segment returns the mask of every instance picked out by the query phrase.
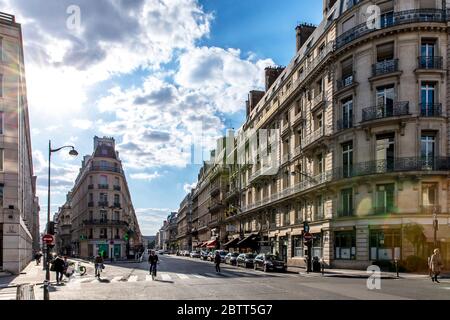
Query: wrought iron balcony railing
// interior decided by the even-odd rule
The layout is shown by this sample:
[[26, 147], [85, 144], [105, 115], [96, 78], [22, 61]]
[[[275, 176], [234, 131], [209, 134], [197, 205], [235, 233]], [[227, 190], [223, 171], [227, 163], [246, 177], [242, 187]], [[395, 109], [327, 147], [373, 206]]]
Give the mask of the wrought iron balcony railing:
[[118, 185], [114, 185], [113, 188], [113, 190], [117, 191], [121, 191], [121, 186]]
[[109, 206], [108, 205], [108, 201], [99, 201], [98, 204], [98, 206], [105, 207]]
[[123, 172], [120, 168], [116, 167], [106, 166], [93, 166], [95, 165], [91, 166], [90, 171], [106, 171], [110, 172], [123, 173]]
[[352, 74], [344, 76], [339, 80], [337, 80], [337, 89], [338, 91], [349, 86], [353, 85], [355, 82], [355, 72], [352, 73]]
[[372, 65], [372, 75], [373, 77], [385, 74], [396, 72], [398, 71], [398, 59], [391, 59], [393, 60], [388, 60], [376, 63]]
[[94, 189], [94, 185], [93, 184], [89, 184], [88, 187], [88, 189]]
[[98, 189], [109, 189], [109, 185], [107, 184], [98, 184]]
[[438, 69], [438, 70], [443, 68], [443, 57], [441, 56], [419, 56], [418, 59], [418, 65], [419, 69]]
[[88, 207], [94, 207], [94, 203], [95, 202], [92, 201], [88, 202]]
[[445, 22], [447, 19], [446, 11], [438, 9], [413, 9], [404, 11], [394, 12], [391, 19], [381, 24], [379, 28], [371, 28], [371, 25], [366, 22], [360, 24], [338, 36], [336, 40], [336, 49], [339, 49], [357, 39], [370, 33], [395, 26], [405, 24], [423, 22]]
[[121, 208], [121, 206], [120, 202], [114, 202], [113, 206], [115, 207], [113, 208]]
[[87, 220], [83, 220], [83, 224], [86, 225], [111, 225], [124, 226], [128, 226], [129, 224], [128, 222], [120, 220], [100, 219], [85, 219]]
[[396, 102], [392, 104], [387, 104], [366, 108], [362, 110], [362, 121], [368, 121], [392, 117], [407, 115], [409, 114], [409, 102], [401, 101], [403, 102]]
[[426, 103], [422, 103], [418, 106], [420, 106], [420, 115], [423, 117], [438, 117], [442, 116], [442, 105], [441, 103], [431, 104]]

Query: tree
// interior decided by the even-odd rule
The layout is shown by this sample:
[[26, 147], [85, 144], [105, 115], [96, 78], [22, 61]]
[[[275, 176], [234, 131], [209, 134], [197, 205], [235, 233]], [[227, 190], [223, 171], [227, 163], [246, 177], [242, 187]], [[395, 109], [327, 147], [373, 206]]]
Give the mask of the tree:
[[411, 223], [404, 225], [403, 230], [404, 235], [407, 240], [413, 245], [414, 249], [414, 255], [419, 255], [420, 249], [425, 239], [424, 230], [423, 226], [416, 223]]

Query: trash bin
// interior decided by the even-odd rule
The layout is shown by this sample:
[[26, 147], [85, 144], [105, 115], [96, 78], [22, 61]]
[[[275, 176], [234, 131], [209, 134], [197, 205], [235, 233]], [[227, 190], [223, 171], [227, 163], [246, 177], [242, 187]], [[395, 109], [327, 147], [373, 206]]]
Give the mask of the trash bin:
[[321, 264], [318, 257], [313, 257], [313, 261], [312, 264], [313, 266], [312, 265], [313, 272], [321, 272]]

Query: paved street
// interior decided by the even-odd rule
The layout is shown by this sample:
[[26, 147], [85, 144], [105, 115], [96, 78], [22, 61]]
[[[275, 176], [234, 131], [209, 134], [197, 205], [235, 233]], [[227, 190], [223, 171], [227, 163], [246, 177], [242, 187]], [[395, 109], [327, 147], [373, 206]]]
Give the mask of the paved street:
[[[450, 279], [443, 279], [440, 284], [434, 284], [428, 279], [381, 279], [381, 290], [368, 290], [366, 284], [367, 279], [355, 278], [325, 277], [314, 275], [301, 275], [293, 273], [266, 273], [222, 264], [222, 274], [216, 274], [213, 263], [190, 258], [163, 255], [159, 259], [157, 281], [152, 281], [148, 274], [146, 258], [143, 263], [121, 263], [111, 265], [107, 264], [100, 281], [94, 278], [93, 264], [84, 263], [88, 268], [87, 275], [74, 279], [62, 286], [54, 286], [51, 290], [51, 300], [70, 300], [85, 299], [89, 300], [128, 299], [132, 300], [151, 299], [226, 299], [230, 300], [251, 299], [297, 299], [301, 300], [316, 299], [368, 299], [372, 300], [385, 299], [450, 299]], [[0, 299], [13, 297], [11, 293], [11, 288], [0, 289]], [[36, 285], [36, 299], [42, 297], [42, 285]]]

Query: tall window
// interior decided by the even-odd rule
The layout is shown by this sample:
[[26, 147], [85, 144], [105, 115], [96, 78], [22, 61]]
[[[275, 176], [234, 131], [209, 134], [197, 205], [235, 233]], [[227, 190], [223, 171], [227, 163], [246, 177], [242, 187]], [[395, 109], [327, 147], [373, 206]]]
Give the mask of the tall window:
[[344, 87], [352, 84], [353, 82], [353, 57], [350, 57], [342, 62], [341, 64], [342, 74], [342, 78], [341, 87]]
[[99, 198], [100, 202], [105, 203], [108, 201], [107, 194], [105, 193], [100, 193], [100, 197]]
[[107, 211], [105, 210], [100, 210], [100, 220], [103, 221], [107, 221]]
[[436, 55], [436, 40], [434, 39], [423, 39], [421, 43], [420, 55], [420, 67], [422, 68], [431, 69], [429, 68], [434, 68], [434, 58]]
[[120, 204], [120, 195], [119, 194], [115, 194], [114, 197], [114, 204]]
[[114, 219], [115, 221], [119, 221], [120, 219], [120, 212], [116, 211], [114, 213]]
[[390, 171], [394, 169], [395, 151], [394, 146], [395, 148], [395, 137], [394, 133], [390, 134], [378, 135], [376, 138], [376, 167], [379, 173], [380, 172]]
[[292, 236], [293, 246], [292, 244], [293, 252], [293, 256], [296, 257], [303, 257], [304, 255], [304, 250], [303, 237], [301, 236]]
[[352, 142], [348, 142], [343, 144], [342, 143], [342, 148], [343, 168], [343, 174], [344, 178], [350, 177], [352, 176], [353, 168], [353, 144]]
[[4, 134], [4, 112], [1, 112], [0, 110], [0, 134]]
[[318, 155], [317, 156], [317, 161], [316, 159], [317, 166], [316, 170], [317, 174], [321, 174], [323, 173], [325, 168], [323, 155], [322, 153]]
[[323, 125], [323, 113], [318, 113], [320, 114], [317, 114], [316, 118], [315, 129], [316, 131], [322, 129]]
[[91, 220], [92, 222], [93, 218], [93, 212], [91, 209], [89, 212], [89, 220]]
[[353, 127], [352, 121], [353, 119], [353, 102], [351, 97], [344, 100], [342, 100], [342, 129], [345, 129]]
[[320, 220], [324, 218], [324, 208], [323, 197], [324, 196], [320, 195], [316, 197], [315, 214], [315, 219], [313, 220]]
[[376, 200], [375, 213], [378, 214], [386, 214], [391, 213], [394, 209], [394, 195], [395, 185], [393, 184], [384, 184], [380, 185], [376, 185]]
[[345, 189], [341, 190], [341, 208], [339, 216], [352, 216], [353, 214], [353, 192], [351, 188], [347, 188], [349, 189]]
[[290, 216], [289, 207], [286, 207], [284, 213], [284, 224], [285, 226], [290, 225]]
[[92, 185], [93, 183], [93, 176], [89, 176], [89, 184]]
[[105, 228], [101, 228], [100, 231], [100, 238], [105, 239], [107, 238], [107, 229]]
[[120, 181], [118, 177], [115, 177], [114, 180], [115, 186], [120, 186]]
[[0, 61], [1, 61], [5, 60], [3, 58], [3, 40], [0, 36]]
[[434, 82], [422, 82], [421, 87], [421, 115], [424, 116], [433, 116], [435, 111], [436, 105], [435, 106], [436, 100], [436, 83]]
[[89, 202], [93, 202], [94, 201], [93, 198], [93, 194], [91, 193], [89, 193]]
[[346, 231], [342, 232], [335, 232], [335, 259], [343, 259], [347, 260], [356, 259], [356, 235], [355, 231]]
[[0, 97], [3, 97], [4, 91], [3, 75], [4, 74], [0, 74]]
[[395, 98], [394, 85], [389, 85], [387, 86], [377, 87], [376, 96], [377, 118], [389, 117], [394, 115], [394, 102]]
[[422, 164], [430, 168], [433, 168], [435, 154], [435, 150], [436, 140], [435, 134], [431, 133], [427, 133], [429, 134], [422, 134], [421, 139], [421, 156]]
[[108, 183], [108, 179], [106, 175], [100, 175], [100, 184], [103, 185], [107, 185]]

